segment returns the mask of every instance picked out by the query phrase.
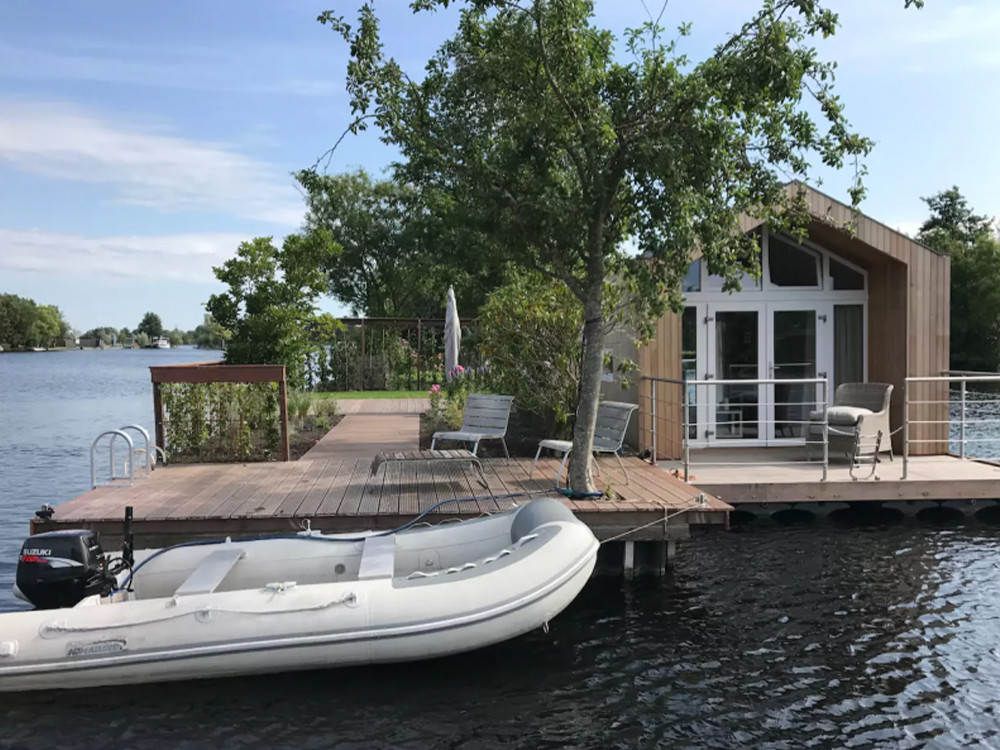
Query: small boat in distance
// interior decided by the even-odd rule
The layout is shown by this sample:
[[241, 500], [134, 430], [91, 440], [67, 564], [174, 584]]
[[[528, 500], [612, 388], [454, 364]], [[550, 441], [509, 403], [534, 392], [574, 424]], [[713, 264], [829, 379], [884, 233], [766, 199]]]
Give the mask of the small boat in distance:
[[151, 343], [151, 348], [169, 349], [172, 346], [168, 337], [161, 336], [153, 339]]
[[120, 685], [419, 660], [477, 649], [544, 627], [576, 598], [594, 570], [599, 543], [590, 530], [557, 498], [539, 498], [513, 510], [463, 522], [404, 528], [389, 532], [329, 535], [311, 531], [257, 539], [198, 541], [132, 553], [129, 533], [120, 559], [104, 555], [95, 532], [86, 530], [55, 531], [28, 537], [20, 550], [15, 593], [40, 609], [0, 614], [0, 692]]

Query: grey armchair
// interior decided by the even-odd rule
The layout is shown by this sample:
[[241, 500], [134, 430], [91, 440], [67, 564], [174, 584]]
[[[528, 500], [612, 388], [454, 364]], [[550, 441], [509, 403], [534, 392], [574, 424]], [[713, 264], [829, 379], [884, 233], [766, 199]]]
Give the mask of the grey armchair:
[[831, 453], [843, 453], [853, 460], [858, 449], [873, 452], [876, 437], [881, 433], [879, 452], [887, 452], [893, 460], [890, 421], [890, 400], [894, 385], [883, 383], [845, 383], [837, 386], [833, 405], [825, 410], [811, 411], [809, 415], [810, 424], [807, 433], [807, 452], [811, 453], [822, 440], [822, 425], [825, 414], [829, 435], [829, 446]]

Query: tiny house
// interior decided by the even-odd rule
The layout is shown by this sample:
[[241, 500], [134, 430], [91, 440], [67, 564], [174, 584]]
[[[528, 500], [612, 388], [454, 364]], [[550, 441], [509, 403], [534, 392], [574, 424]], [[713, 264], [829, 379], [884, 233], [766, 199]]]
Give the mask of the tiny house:
[[[740, 292], [724, 293], [721, 278], [711, 275], [699, 259], [692, 262], [683, 283], [685, 303], [682, 313], [668, 313], [658, 322], [653, 340], [636, 352], [641, 375], [674, 381], [659, 384], [656, 399], [658, 457], [678, 457], [685, 425], [690, 447], [762, 447], [803, 444], [807, 404], [823, 402], [823, 383], [763, 383], [759, 381], [827, 381], [826, 402], [831, 403], [837, 385], [849, 382], [878, 382], [894, 384], [890, 415], [894, 448], [901, 450], [905, 378], [944, 375], [949, 365], [950, 259], [808, 186], [804, 190], [812, 218], [804, 241], [773, 233], [749, 216], [742, 219], [743, 230], [760, 232], [762, 273], [758, 279], [746, 277]], [[911, 455], [948, 452], [948, 397], [946, 385], [935, 383], [910, 386]], [[639, 401], [638, 444], [647, 448], [651, 441], [651, 390], [646, 380], [632, 394]], [[628, 356], [623, 339], [608, 342], [619, 355]], [[727, 383], [711, 386], [689, 385], [715, 380]], [[790, 183], [788, 190], [800, 190], [799, 183]], [[689, 406], [684, 419], [685, 390]]]

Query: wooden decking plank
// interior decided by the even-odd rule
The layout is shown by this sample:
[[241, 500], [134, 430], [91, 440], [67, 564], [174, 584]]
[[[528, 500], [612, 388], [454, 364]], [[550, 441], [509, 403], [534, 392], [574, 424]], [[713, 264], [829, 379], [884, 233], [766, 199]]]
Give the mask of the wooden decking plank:
[[331, 456], [307, 462], [312, 464], [308, 471], [302, 476], [297, 484], [288, 493], [274, 512], [275, 517], [293, 517], [308, 495], [327, 470], [330, 464], [339, 461]]
[[[383, 464], [378, 473], [374, 475], [370, 473], [366, 476], [365, 487], [359, 503], [357, 514], [367, 516], [379, 516], [383, 503], [383, 497], [392, 494], [394, 470], [401, 466], [397, 461], [390, 461]], [[402, 452], [393, 452], [393, 457], [402, 456]]]
[[185, 504], [188, 500], [205, 496], [219, 489], [221, 482], [227, 481], [223, 476], [206, 471], [197, 476], [192, 475], [189, 481], [176, 484], [173, 492], [160, 494], [153, 500], [145, 505], [144, 518], [166, 518], [179, 506]]
[[165, 518], [186, 518], [199, 515], [199, 511], [207, 505], [213, 508], [221, 503], [220, 496], [228, 497], [238, 488], [240, 481], [240, 470], [246, 471], [246, 467], [237, 464], [233, 465], [227, 465], [220, 470], [216, 483], [172, 508]]
[[136, 517], [146, 517], [150, 508], [163, 498], [169, 503], [185, 496], [186, 489], [194, 487], [210, 472], [185, 467], [186, 470], [178, 471], [166, 477], [164, 471], [157, 480], [150, 476], [138, 481], [134, 485], [100, 488], [89, 493], [89, 502], [75, 508], [62, 507], [63, 515], [84, 519], [112, 519], [122, 517], [126, 506], [132, 506]]
[[198, 518], [209, 518], [222, 516], [220, 509], [245, 486], [257, 481], [265, 476], [268, 470], [265, 463], [247, 465], [233, 464], [230, 469], [233, 473], [233, 481], [225, 490], [207, 499], [201, 505], [190, 512], [189, 517]]
[[337, 459], [325, 466], [319, 479], [309, 491], [296, 513], [296, 517], [314, 517], [335, 515], [341, 500], [352, 478], [357, 463], [356, 459]]
[[419, 489], [417, 481], [417, 465], [413, 463], [408, 463], [401, 466], [399, 498], [398, 503], [398, 511], [400, 515], [415, 515], [420, 512]]
[[263, 474], [259, 475], [255, 484], [242, 487], [231, 495], [228, 500], [218, 507], [215, 514], [228, 518], [250, 518], [257, 515], [257, 510], [263, 500], [278, 486], [285, 480], [287, 464], [265, 464], [269, 468]]
[[355, 516], [359, 514], [359, 510], [370, 474], [369, 468], [366, 461], [356, 461], [352, 473], [352, 478], [337, 508], [330, 513], [340, 516]]
[[[312, 461], [294, 461], [287, 464], [288, 468], [283, 474], [283, 478], [261, 502], [259, 506], [251, 515], [275, 515], [286, 499], [302, 485], [310, 486], [315, 480], [322, 467], [314, 467]], [[323, 463], [329, 459], [322, 459]]]
[[653, 497], [677, 507], [686, 507], [692, 505], [700, 491], [688, 485], [680, 485], [667, 475], [652, 468], [638, 467], [629, 473], [630, 480], [646, 491], [651, 493]]

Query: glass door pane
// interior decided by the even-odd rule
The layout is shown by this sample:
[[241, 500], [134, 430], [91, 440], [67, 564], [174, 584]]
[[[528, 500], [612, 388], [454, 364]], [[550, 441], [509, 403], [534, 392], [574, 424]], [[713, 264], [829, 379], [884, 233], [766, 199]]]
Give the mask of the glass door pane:
[[[697, 308], [693, 306], [687, 306], [682, 315], [682, 379], [686, 381], [697, 380], [698, 364], [698, 348], [697, 344], [698, 334], [698, 322]], [[698, 434], [698, 428], [697, 387], [693, 385], [686, 385], [688, 408], [687, 420], [688, 428], [688, 438], [696, 441]]]
[[[817, 310], [773, 310], [771, 348], [772, 377], [777, 380], [811, 379], [817, 377]], [[773, 387], [774, 429], [774, 438], [798, 438], [804, 435], [809, 412], [814, 409], [817, 397], [817, 384], [793, 383], [777, 383]]]
[[[715, 334], [716, 378], [722, 380], [755, 380], [759, 378], [759, 314], [756, 310], [715, 311]], [[759, 387], [755, 382], [746, 384], [725, 384], [714, 387], [715, 399], [715, 436], [719, 439], [757, 439], [760, 435], [758, 419], [759, 401]]]

